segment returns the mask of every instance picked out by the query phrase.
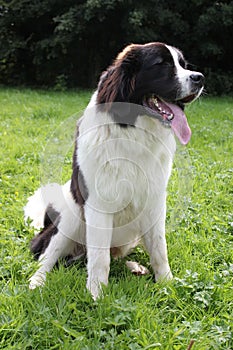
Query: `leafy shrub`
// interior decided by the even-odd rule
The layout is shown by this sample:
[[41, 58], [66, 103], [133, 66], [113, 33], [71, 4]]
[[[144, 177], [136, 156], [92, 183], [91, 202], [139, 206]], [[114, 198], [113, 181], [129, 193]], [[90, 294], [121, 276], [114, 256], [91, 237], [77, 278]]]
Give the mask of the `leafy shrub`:
[[119, 51], [127, 44], [134, 42], [144, 43], [151, 41], [163, 41], [178, 47], [183, 50], [189, 61], [193, 63], [196, 69], [207, 72], [208, 93], [216, 94], [232, 92], [232, 85], [230, 78], [232, 71], [232, 45], [228, 44], [232, 41], [233, 9], [233, 1], [187, 0], [180, 2], [172, 0], [165, 1], [155, 0], [149, 0], [145, 2], [128, 0], [95, 0], [79, 1], [71, 0], [67, 1], [41, 0], [22, 0], [5, 2], [0, 7], [0, 83], [7, 84], [21, 84], [47, 86], [55, 86], [55, 89], [64, 89], [68, 86], [91, 87], [95, 86], [101, 71], [107, 66]]

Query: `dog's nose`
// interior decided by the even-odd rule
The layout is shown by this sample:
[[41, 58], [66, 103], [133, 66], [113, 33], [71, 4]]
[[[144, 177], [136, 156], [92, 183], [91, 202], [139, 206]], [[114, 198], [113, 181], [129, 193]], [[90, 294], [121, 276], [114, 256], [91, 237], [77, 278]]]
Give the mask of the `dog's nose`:
[[204, 82], [204, 78], [205, 79], [203, 74], [199, 73], [192, 73], [190, 76], [190, 78], [193, 84], [198, 85], [199, 87], [203, 86]]

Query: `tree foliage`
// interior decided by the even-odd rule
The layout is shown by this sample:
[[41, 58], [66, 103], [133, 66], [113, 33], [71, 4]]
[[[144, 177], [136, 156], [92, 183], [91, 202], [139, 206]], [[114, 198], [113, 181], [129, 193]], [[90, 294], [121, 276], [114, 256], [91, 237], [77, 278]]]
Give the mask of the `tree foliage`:
[[188, 60], [195, 64], [194, 69], [199, 69], [207, 75], [208, 91], [214, 93], [230, 92], [232, 88], [232, 55], [233, 1], [187, 0], [180, 1], [174, 0], [147, 0], [146, 2], [138, 0], [24, 0], [6, 0], [0, 7], [0, 82], [6, 84], [20, 84], [65, 87], [76, 86], [89, 87], [95, 85], [101, 71], [109, 64], [118, 51], [131, 42], [143, 43], [151, 41], [163, 41], [178, 47], [183, 50]]

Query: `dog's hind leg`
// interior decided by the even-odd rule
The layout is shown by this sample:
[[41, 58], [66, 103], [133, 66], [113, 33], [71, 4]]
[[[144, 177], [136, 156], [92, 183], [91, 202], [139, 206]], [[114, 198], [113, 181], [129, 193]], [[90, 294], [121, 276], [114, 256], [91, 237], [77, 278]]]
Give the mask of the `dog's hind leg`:
[[56, 235], [52, 237], [49, 244], [44, 253], [40, 255], [39, 260], [40, 267], [39, 268], [34, 275], [30, 278], [30, 283], [28, 288], [33, 289], [39, 286], [43, 285], [46, 279], [46, 273], [50, 272], [58, 260], [60, 258], [65, 256], [69, 254], [71, 247], [72, 241], [68, 238], [63, 235], [59, 230]]
[[75, 214], [70, 208], [66, 208], [60, 215], [59, 223], [56, 226], [52, 223], [33, 239], [31, 248], [35, 256], [39, 257], [39, 261], [40, 267], [30, 279], [29, 289], [33, 289], [38, 286], [43, 285], [46, 279], [46, 274], [51, 271], [51, 270], [59, 259], [66, 256], [73, 255], [78, 244], [82, 245], [84, 243], [85, 229], [85, 225], [79, 214], [79, 207], [76, 205], [77, 210]]

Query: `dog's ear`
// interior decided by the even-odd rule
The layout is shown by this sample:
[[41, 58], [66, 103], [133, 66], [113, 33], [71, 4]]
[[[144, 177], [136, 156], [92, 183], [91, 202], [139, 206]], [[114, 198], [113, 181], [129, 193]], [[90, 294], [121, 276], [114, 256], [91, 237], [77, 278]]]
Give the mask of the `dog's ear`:
[[109, 67], [106, 71], [102, 73], [99, 83], [98, 88], [97, 102], [101, 104], [105, 103], [110, 105], [114, 102], [134, 102], [131, 98], [134, 92], [136, 75], [140, 65], [140, 60], [138, 46], [140, 45], [129, 45], [118, 55], [112, 66]]

